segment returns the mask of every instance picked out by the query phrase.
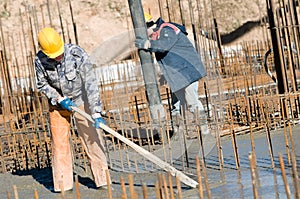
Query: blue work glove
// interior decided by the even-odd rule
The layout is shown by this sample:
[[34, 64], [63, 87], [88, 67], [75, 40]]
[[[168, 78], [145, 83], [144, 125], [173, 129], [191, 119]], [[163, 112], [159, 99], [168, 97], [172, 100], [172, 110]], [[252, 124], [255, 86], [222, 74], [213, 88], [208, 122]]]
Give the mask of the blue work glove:
[[100, 123], [107, 125], [106, 124], [106, 123], [104, 119], [103, 118], [100, 113], [96, 113], [92, 115], [92, 117], [94, 120], [94, 124], [93, 125], [96, 129], [100, 129]]
[[61, 98], [63, 99], [58, 101], [60, 105], [63, 109], [65, 109], [69, 111], [72, 111], [71, 106], [76, 106], [76, 104], [72, 102], [70, 98], [64, 97], [65, 98]]
[[146, 50], [150, 48], [151, 46], [151, 44], [149, 40], [148, 39], [136, 38], [135, 42], [135, 46], [139, 49], [143, 49]]

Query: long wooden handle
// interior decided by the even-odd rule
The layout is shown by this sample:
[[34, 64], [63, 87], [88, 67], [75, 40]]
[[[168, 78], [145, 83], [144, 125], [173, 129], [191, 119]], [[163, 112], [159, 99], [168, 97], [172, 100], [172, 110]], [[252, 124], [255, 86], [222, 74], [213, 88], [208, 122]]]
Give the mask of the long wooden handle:
[[[100, 127], [104, 130], [120, 140], [132, 148], [138, 153], [144, 157], [164, 170], [168, 172], [173, 176], [177, 176], [181, 180], [180, 181], [189, 186], [195, 188], [198, 184], [197, 182], [187, 176], [183, 173], [162, 160], [148, 151], [133, 142], [121, 135], [117, 132], [110, 128], [106, 125], [102, 123], [100, 123]], [[72, 109], [80, 114], [93, 123], [94, 123], [94, 121], [92, 117], [88, 114], [80, 109], [76, 107], [72, 107]]]

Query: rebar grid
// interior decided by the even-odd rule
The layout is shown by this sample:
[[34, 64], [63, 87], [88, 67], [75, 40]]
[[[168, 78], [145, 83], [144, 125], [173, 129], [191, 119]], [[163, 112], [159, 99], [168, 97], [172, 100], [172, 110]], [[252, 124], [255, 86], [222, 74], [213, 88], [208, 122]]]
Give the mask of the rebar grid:
[[[177, 22], [182, 22], [192, 31], [193, 41], [206, 67], [208, 74], [206, 78], [199, 81], [199, 97], [205, 106], [211, 129], [216, 138], [218, 163], [220, 169], [226, 166], [222, 154], [222, 137], [231, 136], [236, 168], [240, 168], [239, 152], [235, 137], [240, 134], [249, 134], [252, 150], [249, 156], [254, 195], [258, 196], [257, 189], [259, 183], [255, 171], [256, 167], [255, 162], [256, 157], [253, 136], [254, 132], [262, 132], [266, 134], [269, 140], [269, 152], [272, 163], [271, 167], [275, 167], [270, 132], [277, 129], [284, 129], [287, 158], [287, 163], [295, 168], [296, 164], [294, 150], [294, 144], [292, 127], [299, 123], [299, 95], [298, 91], [299, 71], [299, 31], [298, 18], [299, 8], [295, 5], [295, 1], [280, 1], [274, 4], [271, 0], [268, 6], [273, 5], [273, 14], [278, 26], [274, 27], [268, 27], [268, 23], [261, 18], [261, 29], [264, 40], [243, 43], [233, 46], [221, 46], [215, 17], [206, 12], [213, 12], [213, 7], [204, 1], [178, 1], [178, 8], [165, 6], [165, 2], [159, 1], [159, 9], [162, 16], [167, 16]], [[20, 171], [51, 166], [51, 148], [47, 100], [36, 91], [34, 77], [33, 58], [37, 50], [38, 45], [34, 39], [40, 27], [54, 22], [50, 19], [60, 18], [62, 13], [54, 13], [49, 4], [43, 4], [49, 12], [43, 18], [43, 23], [39, 22], [37, 17], [44, 14], [36, 9], [20, 10], [20, 15], [22, 26], [19, 39], [10, 37], [10, 32], [6, 35], [1, 28], [1, 75], [0, 144], [0, 173]], [[107, 66], [115, 69], [111, 73], [103, 72], [104, 66], [94, 66], [99, 78], [99, 85], [107, 122], [109, 126], [124, 136], [155, 154], [165, 161], [185, 172], [199, 176], [199, 194], [203, 193], [203, 185], [211, 198], [208, 180], [205, 171], [205, 158], [201, 153], [203, 146], [202, 136], [199, 128], [200, 115], [194, 119], [190, 113], [187, 118], [172, 116], [170, 107], [171, 91], [165, 82], [160, 82], [160, 92], [166, 114], [166, 118], [157, 125], [152, 123], [145, 95], [145, 88], [143, 84], [139, 63], [136, 59], [136, 53], [134, 50], [129, 61], [116, 62]], [[160, 171], [157, 166], [149, 162], [109, 134], [105, 134], [105, 146], [111, 170], [133, 173]], [[88, 172], [88, 162], [84, 151], [77, 136], [76, 128], [73, 124], [72, 133], [72, 139], [75, 165], [82, 167]], [[73, 18], [66, 18], [67, 23], [62, 22], [60, 27], [63, 35], [66, 40], [78, 42], [75, 23]], [[279, 50], [280, 66], [283, 72], [282, 77], [284, 83], [285, 93], [278, 93], [278, 74], [274, 52], [275, 47]], [[158, 192], [167, 194], [167, 188], [165, 178], [161, 176], [157, 185]], [[278, 46], [270, 43], [270, 35], [268, 28], [276, 31]], [[22, 46], [22, 56], [16, 56], [15, 46]], [[74, 33], [64, 31], [71, 23], [73, 27]], [[293, 174], [297, 183], [297, 169], [292, 169]], [[200, 28], [206, 28], [208, 35], [203, 35]], [[284, 177], [284, 164], [281, 159], [280, 165]], [[289, 185], [285, 183], [287, 195], [290, 194]], [[70, 14], [73, 15], [71, 1], [69, 1]], [[205, 182], [200, 182], [202, 174]], [[202, 165], [201, 175], [198, 166]], [[191, 131], [196, 136], [190, 136]], [[287, 9], [296, 12], [287, 12]], [[178, 189], [180, 196], [180, 185]]]

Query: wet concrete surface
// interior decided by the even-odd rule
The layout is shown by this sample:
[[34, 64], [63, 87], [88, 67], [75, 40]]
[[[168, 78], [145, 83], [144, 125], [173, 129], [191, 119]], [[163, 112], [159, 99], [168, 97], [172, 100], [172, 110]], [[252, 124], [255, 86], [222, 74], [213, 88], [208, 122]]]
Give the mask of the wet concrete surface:
[[[235, 157], [233, 151], [230, 137], [221, 137], [224, 165], [221, 169], [218, 159], [218, 151], [216, 147], [207, 155], [205, 159], [207, 168], [207, 178], [212, 198], [254, 198], [253, 191], [249, 160], [248, 156], [252, 149], [250, 139], [250, 134], [236, 136], [239, 157], [240, 161], [240, 169], [236, 169]], [[287, 198], [279, 161], [279, 154], [282, 154], [284, 161], [286, 170], [287, 178], [291, 192], [291, 198], [294, 198], [295, 193], [290, 165], [288, 165], [288, 159], [286, 146], [283, 129], [279, 129], [271, 132], [271, 138], [273, 149], [275, 168], [273, 170], [268, 145], [268, 141], [265, 133], [255, 133], [254, 138], [257, 166], [257, 176], [258, 182], [257, 189], [259, 198]], [[39, 198], [51, 199], [66, 198], [77, 198], [76, 191], [66, 192], [64, 196], [62, 194], [53, 192], [52, 181], [51, 168], [46, 168], [20, 172], [15, 174], [7, 173], [0, 175], [1, 184], [0, 191], [0, 198], [16, 198], [14, 192], [13, 185], [16, 185], [19, 198], [34, 198], [34, 191], [36, 190]], [[158, 174], [167, 175], [163, 170], [151, 173], [133, 174], [134, 184], [134, 188], [138, 195], [138, 198], [143, 198], [142, 185], [147, 185], [148, 194], [148, 198], [156, 198], [154, 185], [158, 180]], [[108, 191], [95, 189], [89, 174], [84, 172], [77, 168], [76, 170], [79, 180], [80, 198], [108, 198]], [[113, 182], [113, 198], [122, 198], [120, 179], [124, 179], [127, 192], [127, 198], [130, 198], [128, 183], [128, 173], [115, 171], [109, 171]], [[182, 190], [181, 192], [182, 198], [199, 198], [198, 188], [192, 189], [182, 184]], [[189, 159], [190, 165], [186, 172], [188, 176], [197, 181], [197, 176], [195, 162], [195, 154], [191, 153]], [[300, 129], [299, 125], [293, 128], [293, 138], [295, 145], [295, 155], [300, 151], [299, 145]], [[174, 194], [177, 192], [175, 179], [173, 181]], [[203, 184], [205, 198], [207, 198], [207, 191]], [[180, 162], [176, 166], [180, 171]], [[298, 163], [300, 158], [296, 156]], [[206, 179], [202, 178], [203, 182]]]
[[[213, 198], [254, 198], [252, 184], [251, 172], [250, 171], [249, 154], [252, 150], [250, 139], [250, 134], [237, 136], [238, 153], [240, 161], [240, 169], [236, 170], [236, 165], [235, 158], [232, 147], [231, 140], [227, 138], [222, 141], [222, 145], [224, 160], [223, 169], [220, 169], [218, 160], [216, 147], [207, 157], [206, 160], [209, 181], [211, 185], [211, 190]], [[256, 157], [257, 175], [258, 182], [257, 186], [258, 196], [262, 198], [287, 198], [279, 162], [279, 154], [281, 154], [284, 160], [288, 183], [292, 193], [290, 198], [293, 198], [294, 191], [293, 186], [294, 188], [291, 171], [291, 165], [288, 165], [288, 160], [286, 144], [283, 129], [279, 129], [271, 133], [271, 140], [273, 152], [275, 168], [272, 170], [272, 164], [268, 141], [266, 133], [256, 133], [254, 137], [254, 141]], [[300, 131], [299, 125], [293, 128], [293, 136], [295, 151], [297, 162], [299, 162], [299, 156], [297, 156], [300, 149], [298, 139], [299, 141]], [[290, 152], [292, 149], [291, 142], [289, 142]], [[188, 197], [191, 198], [199, 198], [197, 197]]]

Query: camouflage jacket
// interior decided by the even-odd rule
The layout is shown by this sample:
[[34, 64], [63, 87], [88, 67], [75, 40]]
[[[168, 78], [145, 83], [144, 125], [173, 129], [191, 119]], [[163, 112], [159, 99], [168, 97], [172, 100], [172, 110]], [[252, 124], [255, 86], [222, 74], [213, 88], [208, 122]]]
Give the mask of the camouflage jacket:
[[37, 89], [46, 95], [52, 105], [57, 105], [57, 100], [60, 96], [64, 97], [68, 97], [78, 106], [82, 105], [84, 102], [88, 102], [90, 110], [92, 114], [97, 113], [101, 113], [102, 109], [100, 98], [100, 94], [93, 66], [90, 61], [87, 53], [80, 47], [76, 45], [72, 44], [65, 44], [64, 51], [64, 57], [62, 61], [58, 62], [53, 59], [48, 58], [42, 51], [38, 52], [35, 58], [35, 64], [37, 83]]

